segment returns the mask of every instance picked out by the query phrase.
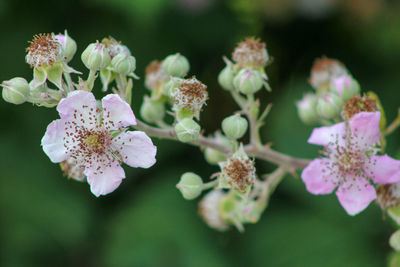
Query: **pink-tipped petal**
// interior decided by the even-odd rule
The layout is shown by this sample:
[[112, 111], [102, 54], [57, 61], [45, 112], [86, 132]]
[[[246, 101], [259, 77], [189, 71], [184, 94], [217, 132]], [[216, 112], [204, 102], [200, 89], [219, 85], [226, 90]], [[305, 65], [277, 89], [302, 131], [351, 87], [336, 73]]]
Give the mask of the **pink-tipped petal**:
[[373, 144], [379, 141], [380, 135], [380, 128], [379, 124], [380, 122], [380, 112], [360, 112], [350, 119], [349, 123], [351, 131], [352, 137], [358, 145], [360, 149], [367, 149]]
[[337, 141], [339, 145], [343, 145], [345, 143], [346, 129], [345, 124], [343, 121], [342, 123], [338, 123], [334, 125], [330, 126], [315, 128], [312, 133], [309, 139], [308, 138], [308, 143], [319, 145], [326, 146], [334, 145]]
[[121, 127], [131, 126], [132, 125], [136, 125], [136, 120], [131, 107], [116, 94], [110, 94], [102, 99], [103, 113], [103, 120], [105, 127], [110, 127], [110, 129], [117, 129]]
[[131, 167], [135, 167], [148, 168], [155, 164], [156, 160], [155, 156], [157, 151], [157, 149], [153, 144], [151, 139], [144, 132], [138, 131], [129, 131], [119, 134], [113, 141], [113, 145], [122, 157], [123, 161]]
[[125, 173], [123, 169], [119, 164], [118, 161], [109, 162], [109, 164], [105, 164], [106, 159], [104, 156], [101, 160], [95, 156], [92, 160], [92, 164], [90, 166], [86, 166], [84, 173], [87, 177], [87, 181], [90, 185], [91, 191], [97, 198], [101, 195], [105, 195], [114, 191], [120, 185], [122, 181], [125, 177]]
[[42, 146], [44, 151], [53, 163], [58, 163], [66, 160], [67, 156], [67, 151], [64, 145], [65, 131], [65, 123], [62, 119], [58, 119], [49, 124], [47, 128], [46, 132], [41, 141]]
[[348, 179], [341, 185], [339, 187], [336, 194], [340, 203], [349, 215], [355, 215], [359, 213], [365, 209], [372, 201], [376, 199], [376, 193], [375, 189], [365, 178], [357, 177], [352, 178]]
[[334, 174], [330, 173], [332, 172], [326, 167], [330, 167], [331, 163], [329, 159], [314, 159], [302, 172], [301, 177], [306, 186], [307, 191], [313, 194], [329, 194], [337, 187], [339, 178]]
[[95, 127], [97, 119], [96, 110], [96, 100], [93, 94], [89, 92], [78, 90], [80, 91], [74, 91], [69, 93], [67, 97], [61, 100], [57, 107], [57, 111], [59, 112], [61, 118], [67, 120], [72, 121], [80, 126], [84, 126], [87, 128], [91, 128]]
[[400, 161], [392, 158], [386, 155], [380, 155], [374, 156], [371, 160], [370, 164], [364, 167], [366, 173], [375, 183], [379, 184], [400, 183]]

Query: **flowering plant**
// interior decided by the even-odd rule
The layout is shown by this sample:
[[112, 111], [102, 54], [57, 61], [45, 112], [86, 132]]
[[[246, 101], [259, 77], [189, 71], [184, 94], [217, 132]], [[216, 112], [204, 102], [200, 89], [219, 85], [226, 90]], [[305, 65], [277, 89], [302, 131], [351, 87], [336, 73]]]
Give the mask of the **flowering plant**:
[[[186, 200], [196, 199], [209, 189], [199, 204], [200, 215], [211, 228], [222, 232], [234, 227], [244, 232], [244, 224], [257, 222], [266, 208], [275, 189], [287, 174], [297, 177], [296, 171], [302, 170], [301, 177], [307, 191], [315, 195], [330, 194], [335, 190], [340, 203], [349, 215], [355, 215], [366, 209], [371, 202], [376, 200], [380, 206], [396, 223], [400, 224], [400, 161], [385, 154], [386, 137], [400, 125], [400, 118], [386, 127], [383, 108], [377, 96], [371, 92], [361, 94], [360, 85], [341, 62], [324, 57], [315, 61], [311, 74], [310, 83], [316, 91], [307, 94], [296, 104], [299, 117], [304, 123], [316, 126], [308, 140], [310, 144], [323, 146], [322, 157], [312, 160], [293, 157], [274, 150], [271, 145], [263, 141], [259, 132], [271, 108], [271, 104], [262, 107], [256, 95], [264, 88], [266, 93], [271, 91], [265, 69], [271, 62], [265, 43], [253, 37], [240, 42], [232, 54], [232, 60], [223, 57], [226, 64], [217, 77], [221, 87], [229, 93], [240, 108], [221, 122], [221, 129], [206, 137], [201, 126], [201, 113], [210, 98], [206, 87], [197, 77], [188, 75], [190, 68], [189, 60], [179, 53], [170, 55], [161, 61], [155, 60], [148, 65], [144, 82], [149, 91], [140, 108], [141, 120], [136, 118], [130, 106], [134, 91], [136, 60], [128, 48], [111, 37], [89, 44], [81, 55], [81, 59], [88, 71], [87, 78], [78, 71], [68, 65], [77, 50], [76, 43], [65, 30], [64, 34], [41, 34], [35, 36], [27, 50], [26, 61], [33, 69], [33, 79], [29, 82], [20, 76], [1, 83], [3, 100], [16, 105], [28, 102], [41, 107], [56, 108], [60, 117], [48, 125], [41, 142], [44, 152], [53, 163], [59, 163], [66, 176], [75, 180], [88, 182], [92, 193], [98, 197], [112, 192], [118, 188], [125, 177], [122, 162], [131, 167], [150, 168], [156, 163], [156, 148], [150, 138], [164, 138], [200, 147], [208, 163], [217, 166], [219, 171], [206, 180], [192, 172], [184, 172], [176, 186]], [[267, 161], [277, 166], [276, 170], [267, 174], [257, 173], [256, 160]], [[400, 250], [400, 235], [397, 231], [390, 239], [390, 243], [395, 250]], [[106, 95], [98, 101], [93, 93], [98, 84], [99, 77], [101, 93]]]

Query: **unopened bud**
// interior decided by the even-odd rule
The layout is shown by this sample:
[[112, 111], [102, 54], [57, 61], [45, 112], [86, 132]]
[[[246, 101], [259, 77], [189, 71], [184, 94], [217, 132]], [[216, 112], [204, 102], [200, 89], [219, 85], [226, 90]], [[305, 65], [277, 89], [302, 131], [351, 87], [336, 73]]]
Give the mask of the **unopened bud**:
[[352, 97], [360, 92], [360, 86], [357, 81], [350, 76], [348, 75], [344, 75], [337, 78], [336, 78], [332, 81], [331, 88], [332, 91], [337, 93], [342, 99], [345, 102], [349, 100]]
[[63, 60], [67, 63], [72, 59], [75, 54], [77, 50], [77, 45], [75, 41], [69, 36], [66, 30], [65, 29], [65, 33], [56, 35], [55, 37], [60, 43], [62, 47], [62, 52]]
[[197, 140], [198, 137], [200, 133], [200, 129], [201, 129], [200, 125], [196, 123], [193, 119], [188, 118], [184, 118], [175, 125], [175, 132], [178, 138], [181, 142], [191, 142]]
[[15, 104], [20, 104], [24, 103], [29, 95], [29, 91], [30, 91], [28, 82], [23, 78], [17, 77], [7, 81], [5, 81], [0, 85], [3, 87], [2, 96], [4, 100], [10, 103]]
[[163, 70], [168, 74], [175, 77], [182, 77], [187, 73], [188, 73], [190, 66], [188, 61], [187, 58], [182, 55], [178, 53], [176, 54], [170, 55], [166, 57], [163, 61], [162, 66]]
[[326, 119], [332, 119], [338, 116], [340, 113], [343, 103], [341, 99], [336, 94], [329, 93], [322, 95], [318, 100], [316, 110], [318, 114], [322, 117]]
[[311, 70], [311, 74], [310, 81], [311, 85], [316, 89], [320, 89], [325, 91], [330, 85], [331, 81], [335, 78], [339, 77], [348, 73], [344, 65], [339, 60], [331, 59], [326, 57], [322, 57], [315, 60]]
[[148, 98], [145, 98], [140, 110], [141, 115], [144, 120], [150, 123], [155, 123], [163, 120], [163, 119], [165, 115], [165, 108], [163, 103], [159, 101], [152, 100]]
[[84, 51], [81, 56], [81, 58], [84, 64], [88, 69], [96, 71], [106, 68], [111, 62], [111, 60], [108, 49], [106, 48], [104, 44], [97, 42], [98, 43], [93, 43], [88, 46]]
[[207, 224], [210, 227], [219, 231], [225, 231], [229, 229], [229, 225], [221, 216], [220, 208], [221, 204], [221, 200], [224, 198], [225, 194], [223, 191], [217, 190], [212, 190], [200, 201], [199, 206], [199, 212], [203, 219]]
[[222, 88], [226, 90], [234, 90], [234, 87], [233, 82], [235, 73], [234, 72], [230, 63], [219, 73], [218, 77], [218, 81]]
[[177, 187], [180, 191], [185, 199], [190, 200], [197, 198], [202, 192], [203, 190], [203, 182], [201, 178], [201, 177], [196, 174], [191, 172], [187, 172], [181, 176], [180, 182], [177, 185]]
[[242, 137], [246, 132], [248, 127], [248, 123], [246, 119], [237, 114], [229, 116], [222, 121], [222, 129], [226, 136], [234, 140], [236, 140]]
[[310, 93], [305, 95], [304, 95], [302, 99], [296, 103], [298, 114], [300, 118], [304, 123], [308, 124], [312, 124], [317, 122], [319, 118], [316, 113], [317, 99], [316, 95]]
[[233, 81], [234, 87], [242, 93], [245, 94], [253, 94], [255, 93], [262, 88], [263, 84], [263, 79], [259, 71], [250, 69], [242, 69], [235, 77]]
[[118, 73], [125, 75], [127, 75], [133, 72], [136, 68], [136, 59], [132, 56], [128, 55], [124, 53], [119, 53], [112, 59], [111, 63], [113, 66], [114, 70]]

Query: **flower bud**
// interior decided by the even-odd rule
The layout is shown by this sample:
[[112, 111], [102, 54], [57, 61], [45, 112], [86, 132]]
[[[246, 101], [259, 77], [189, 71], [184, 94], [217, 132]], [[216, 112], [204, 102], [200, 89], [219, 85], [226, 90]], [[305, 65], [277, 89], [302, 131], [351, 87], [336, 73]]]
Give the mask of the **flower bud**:
[[269, 57], [268, 53], [266, 49], [266, 44], [258, 39], [254, 37], [248, 37], [243, 41], [238, 44], [234, 51], [232, 55], [234, 61], [241, 67], [250, 67], [256, 69], [265, 67], [269, 61]]
[[5, 81], [0, 85], [3, 87], [2, 96], [4, 100], [10, 103], [15, 104], [20, 104], [24, 103], [29, 95], [29, 91], [30, 91], [28, 82], [23, 78], [17, 77], [7, 81]]
[[177, 187], [180, 191], [185, 199], [190, 200], [197, 198], [202, 192], [203, 190], [203, 182], [201, 178], [201, 177], [196, 174], [191, 172], [187, 172], [182, 175], [180, 181], [177, 185]]
[[338, 116], [341, 110], [343, 103], [341, 99], [336, 94], [328, 93], [327, 94], [323, 94], [319, 99], [317, 103], [316, 110], [319, 115], [324, 118], [328, 119], [332, 119]]
[[221, 200], [224, 198], [225, 194], [223, 191], [217, 190], [212, 190], [200, 201], [199, 206], [199, 213], [208, 226], [219, 231], [225, 231], [229, 229], [229, 225], [221, 216], [220, 208]]
[[348, 75], [343, 75], [333, 80], [331, 86], [331, 91], [335, 92], [336, 93], [342, 98], [343, 102], [347, 101], [352, 97], [360, 92], [360, 86], [357, 81], [350, 76]]
[[235, 77], [233, 81], [234, 87], [242, 93], [245, 94], [253, 94], [255, 93], [262, 88], [263, 84], [263, 79], [259, 71], [250, 69], [242, 69]]
[[146, 97], [141, 107], [140, 112], [141, 115], [144, 120], [150, 123], [155, 123], [163, 120], [165, 113], [165, 109], [164, 104], [159, 101], [155, 101], [150, 99]]
[[81, 56], [81, 58], [84, 64], [88, 69], [96, 71], [106, 68], [111, 62], [111, 59], [108, 50], [105, 46], [104, 44], [97, 42], [98, 43], [93, 43], [88, 46], [84, 51]]
[[242, 137], [246, 132], [248, 127], [248, 123], [246, 119], [237, 114], [229, 116], [222, 121], [222, 129], [226, 136], [234, 140], [236, 140]]
[[335, 78], [339, 77], [348, 73], [344, 65], [339, 60], [331, 59], [326, 57], [322, 57], [315, 60], [311, 70], [311, 74], [310, 81], [311, 85], [316, 89], [325, 90], [330, 86], [331, 81]]
[[396, 251], [400, 251], [400, 230], [398, 230], [392, 234], [389, 240], [389, 243], [392, 248]]
[[180, 85], [184, 82], [184, 79], [173, 77], [172, 77], [169, 81], [164, 84], [162, 91], [164, 95], [170, 97], [170, 98], [174, 98], [175, 92]]
[[309, 93], [305, 95], [304, 95], [302, 99], [296, 103], [298, 114], [300, 118], [304, 123], [308, 124], [312, 124], [317, 122], [319, 118], [316, 113], [317, 99], [316, 95]]
[[218, 77], [218, 81], [222, 88], [226, 90], [234, 90], [234, 87], [233, 82], [235, 73], [234, 72], [231, 65], [229, 64], [219, 73]]
[[77, 50], [77, 45], [75, 41], [70, 37], [69, 36], [66, 30], [65, 29], [65, 33], [56, 35], [55, 37], [59, 42], [60, 43], [62, 48], [62, 52], [63, 60], [67, 63], [72, 59], [75, 54]]
[[175, 77], [182, 77], [187, 73], [188, 73], [190, 66], [188, 61], [187, 58], [178, 53], [175, 54], [171, 55], [170, 55], [166, 57], [163, 61], [162, 66], [163, 70], [168, 74]]
[[112, 59], [111, 63], [113, 66], [114, 70], [118, 73], [125, 75], [127, 75], [130, 73], [134, 72], [134, 71], [136, 68], [136, 59], [132, 56], [123, 53], [119, 53]]
[[200, 125], [196, 123], [193, 119], [188, 118], [184, 118], [175, 125], [175, 132], [178, 138], [181, 142], [191, 142], [197, 140], [198, 137], [200, 133]]

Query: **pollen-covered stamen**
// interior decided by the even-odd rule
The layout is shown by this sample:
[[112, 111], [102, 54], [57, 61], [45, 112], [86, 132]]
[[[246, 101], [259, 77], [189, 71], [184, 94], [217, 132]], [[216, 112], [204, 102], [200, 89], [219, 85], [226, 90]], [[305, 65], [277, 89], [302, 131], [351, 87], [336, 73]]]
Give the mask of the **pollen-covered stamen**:
[[108, 38], [104, 38], [101, 43], [105, 45], [106, 48], [108, 48], [109, 54], [111, 58], [115, 57], [116, 55], [120, 53], [124, 53], [128, 55], [132, 55], [131, 54], [128, 48], [119, 41], [110, 36]]
[[154, 60], [147, 66], [145, 71], [146, 73], [145, 79], [145, 83], [146, 87], [152, 90], [156, 90], [160, 87], [159, 86], [168, 81], [169, 77], [164, 71], [161, 66], [161, 62], [156, 60]]
[[43, 66], [51, 65], [55, 63], [61, 59], [62, 49], [61, 43], [58, 41], [53, 33], [49, 34], [43, 34], [35, 35], [33, 40], [29, 42], [30, 44], [26, 50], [28, 53], [26, 56], [26, 62], [33, 68], [37, 68]]
[[333, 136], [334, 141], [328, 144], [328, 148], [321, 153], [331, 160], [326, 161], [325, 169], [322, 171], [327, 175], [325, 179], [331, 176], [335, 176], [339, 184], [347, 182], [351, 186], [353, 186], [352, 180], [363, 178], [370, 182], [371, 177], [366, 174], [368, 169], [375, 164], [372, 156], [376, 154], [377, 150], [372, 147], [366, 151], [359, 143], [364, 139], [359, 136], [357, 132], [350, 133], [350, 131], [347, 136], [338, 136], [340, 135]]
[[193, 111], [199, 111], [206, 102], [208, 98], [207, 86], [202, 83], [193, 76], [192, 78], [183, 81], [183, 82], [177, 89], [174, 94], [174, 103], [178, 106], [182, 108], [188, 108]]
[[255, 179], [255, 171], [254, 162], [249, 159], [239, 158], [235, 158], [231, 157], [233, 158], [228, 159], [227, 165], [223, 169], [224, 174], [225, 174], [229, 183], [240, 191], [244, 193], [249, 185], [250, 187], [254, 183]]
[[260, 41], [261, 40], [254, 37], [248, 37], [243, 41], [238, 44], [234, 51], [232, 55], [233, 60], [237, 63], [242, 67], [251, 66], [249, 67], [254, 67], [258, 68], [266, 66], [269, 60], [269, 56], [267, 52], [265, 43]]
[[399, 206], [400, 204], [400, 184], [387, 184], [385, 185], [381, 185], [377, 186], [376, 190], [377, 196], [377, 201], [380, 206], [383, 210], [385, 210], [389, 208]]
[[348, 101], [344, 104], [343, 109], [342, 116], [344, 120], [348, 120], [352, 118], [355, 115], [361, 112], [372, 112], [379, 111], [379, 110], [376, 99], [374, 99], [367, 95], [362, 96], [362, 97], [359, 95], [355, 95]]

